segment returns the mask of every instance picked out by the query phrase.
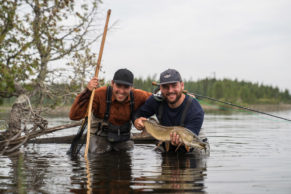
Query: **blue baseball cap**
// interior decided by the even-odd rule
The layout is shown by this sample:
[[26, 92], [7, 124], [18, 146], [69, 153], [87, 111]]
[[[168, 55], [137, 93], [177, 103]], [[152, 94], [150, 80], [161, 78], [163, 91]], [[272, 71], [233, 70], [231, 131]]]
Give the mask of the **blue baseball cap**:
[[160, 74], [160, 81], [159, 85], [167, 84], [172, 83], [180, 82], [182, 81], [180, 73], [177, 70], [173, 69], [169, 69], [165, 71]]

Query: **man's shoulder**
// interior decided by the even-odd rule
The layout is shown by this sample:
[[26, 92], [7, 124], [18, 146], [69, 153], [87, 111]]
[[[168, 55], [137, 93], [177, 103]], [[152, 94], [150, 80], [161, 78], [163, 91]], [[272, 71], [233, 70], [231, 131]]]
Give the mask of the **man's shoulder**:
[[139, 89], [134, 88], [131, 90], [135, 93], [133, 94], [150, 94], [152, 93]]
[[140, 89], [134, 89], [136, 88], [132, 89], [134, 96], [135, 97], [140, 98], [138, 97], [146, 98], [146, 99], [151, 96], [151, 93]]
[[203, 110], [200, 104], [197, 99], [190, 97], [192, 96], [187, 95], [187, 97], [186, 101], [187, 99], [191, 101], [190, 108], [191, 111], [193, 111], [193, 109], [197, 111], [201, 110], [202, 112]]

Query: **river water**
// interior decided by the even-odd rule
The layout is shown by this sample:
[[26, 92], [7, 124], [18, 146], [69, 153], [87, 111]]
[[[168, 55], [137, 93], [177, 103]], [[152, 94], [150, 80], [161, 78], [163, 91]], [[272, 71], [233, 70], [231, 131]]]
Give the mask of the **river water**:
[[[158, 193], [244, 193], [291, 193], [291, 122], [283, 121], [266, 116], [261, 116], [250, 114], [206, 114], [203, 126], [209, 139], [211, 149], [209, 157], [197, 158], [193, 156], [177, 154], [169, 155], [162, 155], [154, 151], [154, 144], [136, 144], [134, 150], [127, 152], [113, 152], [90, 158], [86, 160], [82, 157], [72, 159], [65, 154], [70, 145], [66, 144], [29, 144], [21, 149], [19, 153], [12, 156], [0, 156], [0, 193], [106, 193], [137, 193], [141, 192]], [[51, 126], [69, 123], [68, 118], [49, 118]], [[291, 119], [291, 111], [273, 112], [271, 113]], [[73, 129], [67, 129], [53, 135], [68, 135], [76, 132], [77, 128]]]

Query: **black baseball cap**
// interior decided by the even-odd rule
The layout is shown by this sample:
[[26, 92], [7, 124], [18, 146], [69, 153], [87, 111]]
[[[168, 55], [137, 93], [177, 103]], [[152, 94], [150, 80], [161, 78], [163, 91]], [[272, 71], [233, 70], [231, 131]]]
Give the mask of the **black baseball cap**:
[[118, 84], [122, 84], [132, 86], [133, 84], [134, 76], [132, 72], [127, 69], [120, 69], [116, 71], [113, 78], [113, 81]]
[[160, 74], [160, 81], [159, 85], [167, 84], [172, 83], [180, 82], [182, 81], [180, 73], [177, 70], [173, 69], [169, 69], [165, 71]]

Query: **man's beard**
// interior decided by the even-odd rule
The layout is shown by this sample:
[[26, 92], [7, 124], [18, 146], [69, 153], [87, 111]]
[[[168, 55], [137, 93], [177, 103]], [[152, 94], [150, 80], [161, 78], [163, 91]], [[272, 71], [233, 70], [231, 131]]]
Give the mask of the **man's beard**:
[[175, 93], [170, 93], [167, 95], [176, 94], [176, 99], [173, 101], [169, 101], [166, 95], [166, 98], [165, 98], [168, 103], [171, 104], [176, 104], [174, 103], [178, 102], [182, 95], [182, 92], [181, 92], [177, 94]]

